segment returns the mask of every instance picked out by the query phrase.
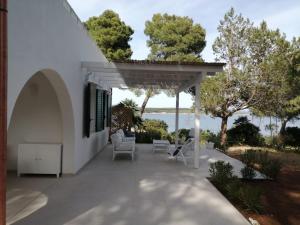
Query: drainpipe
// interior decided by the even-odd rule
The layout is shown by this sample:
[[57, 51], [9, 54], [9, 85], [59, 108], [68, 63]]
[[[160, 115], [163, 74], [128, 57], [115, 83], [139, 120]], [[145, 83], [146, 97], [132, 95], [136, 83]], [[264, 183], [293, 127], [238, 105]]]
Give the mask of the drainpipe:
[[6, 225], [6, 149], [7, 143], [6, 145], [7, 137], [7, 0], [0, 0], [0, 225]]

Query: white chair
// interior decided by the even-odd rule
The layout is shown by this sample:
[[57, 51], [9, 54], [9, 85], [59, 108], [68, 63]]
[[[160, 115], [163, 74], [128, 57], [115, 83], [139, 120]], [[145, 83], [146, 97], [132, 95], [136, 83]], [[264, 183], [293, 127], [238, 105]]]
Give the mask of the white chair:
[[177, 161], [178, 158], [183, 160], [185, 166], [186, 165], [187, 167], [187, 159], [192, 158], [193, 158], [194, 152], [194, 138], [190, 138], [181, 146], [180, 146], [176, 149], [172, 151], [172, 149], [168, 154], [172, 155], [171, 156], [171, 157], [175, 157]]
[[122, 140], [122, 136], [118, 133], [114, 133], [116, 134], [111, 135], [111, 139], [113, 146], [113, 155], [112, 159], [114, 160], [116, 155], [119, 154], [131, 154], [132, 160], [134, 160], [135, 146], [135, 142], [133, 141], [129, 141], [125, 142]]
[[135, 142], [136, 138], [134, 137], [126, 137], [123, 130], [121, 129], [117, 130], [116, 133], [120, 135], [122, 139], [123, 142]]

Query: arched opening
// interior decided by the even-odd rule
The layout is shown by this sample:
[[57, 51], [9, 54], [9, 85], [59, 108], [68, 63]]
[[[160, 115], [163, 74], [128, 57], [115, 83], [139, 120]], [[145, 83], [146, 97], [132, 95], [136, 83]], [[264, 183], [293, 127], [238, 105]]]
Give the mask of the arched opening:
[[18, 150], [18, 145], [25, 143], [37, 143], [56, 144], [58, 143], [63, 145], [62, 170], [63, 173], [74, 173], [74, 151], [74, 126], [72, 104], [66, 87], [59, 74], [52, 70], [41, 70], [33, 75], [26, 83], [20, 93], [16, 101], [9, 125], [8, 132], [7, 147], [7, 166], [8, 170], [17, 170]]

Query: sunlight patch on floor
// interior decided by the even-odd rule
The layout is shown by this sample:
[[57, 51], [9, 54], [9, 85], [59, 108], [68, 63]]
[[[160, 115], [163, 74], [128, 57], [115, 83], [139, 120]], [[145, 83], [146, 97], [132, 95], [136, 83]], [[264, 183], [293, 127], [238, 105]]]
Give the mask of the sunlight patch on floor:
[[38, 191], [27, 190], [19, 189], [13, 189], [7, 192], [7, 210], [6, 215], [7, 221], [6, 225], [10, 225], [30, 215], [46, 205], [48, 201], [48, 197], [44, 194]]

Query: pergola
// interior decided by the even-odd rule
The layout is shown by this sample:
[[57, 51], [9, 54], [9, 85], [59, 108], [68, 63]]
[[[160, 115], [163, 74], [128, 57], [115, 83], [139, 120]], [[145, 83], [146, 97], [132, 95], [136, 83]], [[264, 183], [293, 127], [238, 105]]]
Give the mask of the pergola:
[[94, 83], [104, 89], [117, 88], [138, 88], [145, 89], [149, 88], [160, 89], [172, 89], [176, 94], [176, 119], [175, 123], [176, 141], [176, 145], [178, 145], [179, 105], [179, 93], [195, 86], [196, 95], [195, 98], [195, 136], [194, 159], [194, 167], [199, 168], [200, 135], [200, 89], [203, 78], [207, 76], [213, 76], [217, 72], [222, 72], [223, 70], [224, 63], [173, 62], [138, 60], [127, 60], [125, 61], [118, 61], [105, 63], [101, 62], [82, 62], [82, 68], [87, 77], [88, 82]]

